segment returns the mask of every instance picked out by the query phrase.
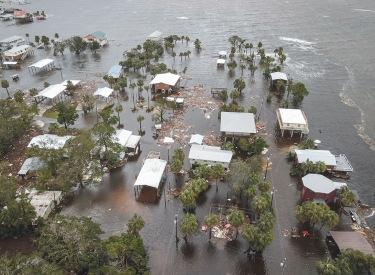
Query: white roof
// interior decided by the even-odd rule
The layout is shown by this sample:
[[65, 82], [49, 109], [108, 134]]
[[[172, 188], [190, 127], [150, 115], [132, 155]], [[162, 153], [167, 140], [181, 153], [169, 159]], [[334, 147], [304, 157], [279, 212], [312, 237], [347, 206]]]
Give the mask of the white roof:
[[4, 50], [4, 55], [14, 54], [19, 51], [21, 51], [25, 49], [29, 49], [33, 48], [29, 45], [22, 45], [20, 46], [14, 47], [9, 50], [5, 51]]
[[331, 180], [322, 175], [318, 174], [308, 174], [302, 178], [303, 185], [307, 188], [314, 192], [328, 194], [335, 190], [335, 186]]
[[136, 147], [138, 144], [141, 138], [141, 136], [135, 135], [131, 135], [125, 145], [125, 147], [130, 148], [136, 148]]
[[29, 67], [40, 68], [38, 69], [45, 67], [45, 66], [50, 64], [54, 62], [54, 60], [50, 59], [43, 59], [27, 67]]
[[226, 56], [227, 55], [227, 51], [219, 51], [219, 55], [222, 56]]
[[235, 133], [257, 133], [255, 125], [254, 115], [253, 113], [249, 113], [227, 112], [222, 112], [221, 115], [220, 131], [222, 132]]
[[193, 144], [190, 149], [189, 155], [189, 159], [213, 161], [217, 161], [225, 163], [230, 163], [233, 154], [232, 151], [225, 150], [221, 150], [220, 147], [209, 146], [203, 145]]
[[335, 189], [339, 189], [343, 186], [347, 186], [347, 184], [342, 182], [332, 182], [335, 187]]
[[123, 146], [125, 146], [129, 139], [132, 134], [132, 132], [127, 130], [116, 130], [116, 136], [118, 140], [116, 141]]
[[156, 31], [154, 32], [149, 35], [148, 34], [148, 38], [159, 38], [162, 34], [162, 32], [158, 31]]
[[20, 169], [21, 170], [17, 173], [20, 175], [26, 175], [29, 170], [34, 171], [38, 169], [43, 166], [43, 161], [42, 163], [38, 157], [33, 157], [31, 158], [27, 158]]
[[105, 88], [100, 88], [93, 94], [95, 95], [99, 95], [103, 97], [107, 97], [106, 98], [110, 95], [111, 95], [114, 90], [107, 87], [103, 87]]
[[226, 60], [224, 59], [217, 59], [217, 64], [225, 64]]
[[41, 96], [46, 97], [52, 99], [54, 98], [66, 89], [66, 86], [64, 86], [60, 84], [54, 84], [56, 85], [51, 85], [38, 93], [39, 94], [33, 97], [37, 97]]
[[190, 140], [189, 143], [190, 144], [197, 144], [201, 145], [203, 141], [204, 136], [197, 134], [193, 135], [192, 135]]
[[184, 98], [176, 98], [176, 101], [174, 102], [179, 103], [183, 103], [184, 102]]
[[336, 159], [334, 155], [329, 152], [331, 151], [325, 150], [320, 150], [308, 149], [304, 150], [296, 149], [294, 150], [297, 156], [299, 164], [300, 163], [308, 161], [306, 160], [308, 159], [314, 163], [314, 164], [318, 161], [323, 161], [326, 165], [331, 166], [336, 166]]
[[279, 108], [278, 110], [280, 114], [281, 119], [283, 124], [288, 123], [296, 124], [307, 125], [307, 121], [302, 110], [298, 109], [287, 109]]
[[282, 80], [288, 81], [288, 79], [285, 73], [277, 72], [273, 72], [275, 73], [271, 73], [271, 77], [272, 81], [281, 79]]
[[176, 84], [179, 80], [180, 79], [180, 75], [178, 75], [170, 73], [167, 73], [163, 74], [157, 74], [154, 79], [150, 82], [150, 85], [162, 83], [172, 86], [176, 85]]
[[6, 61], [2, 63], [5, 65], [14, 65], [18, 63], [15, 61]]
[[15, 41], [20, 39], [24, 39], [22, 37], [18, 36], [14, 36], [10, 37], [6, 38], [7, 39], [0, 40], [0, 43], [6, 43]]
[[39, 148], [54, 149], [60, 149], [64, 147], [67, 140], [74, 137], [70, 136], [60, 136], [48, 134], [43, 134], [45, 135], [40, 135], [32, 138], [30, 142], [27, 147], [38, 146]]
[[[74, 86], [78, 84], [80, 81], [81, 80], [70, 80], [71, 81]], [[67, 83], [69, 80], [66, 80], [64, 81], [59, 85], [67, 86]]]
[[39, 218], [40, 217], [46, 218], [45, 215], [49, 207], [53, 209], [55, 205], [54, 200], [59, 201], [61, 200], [61, 196], [62, 192], [60, 191], [45, 191], [44, 193], [36, 194], [30, 194], [29, 197], [31, 198], [30, 203], [35, 208], [36, 214]]
[[146, 159], [143, 165], [134, 185], [135, 186], [144, 186], [144, 185], [156, 188], [158, 188], [162, 178], [166, 165], [167, 165], [167, 161], [159, 159], [154, 158], [152, 159]]
[[174, 143], [174, 140], [173, 139], [169, 137], [165, 137], [163, 140], [163, 143]]

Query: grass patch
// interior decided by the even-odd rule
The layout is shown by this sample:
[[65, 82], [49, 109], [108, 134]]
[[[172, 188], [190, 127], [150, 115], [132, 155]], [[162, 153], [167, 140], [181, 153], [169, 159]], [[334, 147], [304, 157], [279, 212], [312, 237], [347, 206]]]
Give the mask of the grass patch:
[[[57, 110], [56, 106], [54, 106], [50, 108], [45, 111], [42, 116], [48, 118], [57, 119], [59, 112]], [[77, 108], [78, 104], [79, 103], [75, 103], [71, 106], [74, 106], [74, 108]]]

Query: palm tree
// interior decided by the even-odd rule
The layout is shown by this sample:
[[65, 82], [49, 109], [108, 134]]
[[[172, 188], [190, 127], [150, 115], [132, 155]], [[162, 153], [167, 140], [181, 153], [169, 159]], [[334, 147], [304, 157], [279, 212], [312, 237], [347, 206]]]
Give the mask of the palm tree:
[[274, 220], [275, 218], [273, 214], [269, 211], [266, 212], [260, 215], [259, 220], [258, 218], [257, 224], [261, 231], [264, 232], [272, 230], [274, 226]]
[[245, 240], [249, 242], [249, 249], [251, 248], [250, 245], [251, 242], [253, 242], [257, 235], [257, 231], [255, 227], [249, 224], [245, 224], [243, 228], [243, 230], [241, 234], [241, 237]]
[[261, 213], [264, 213], [269, 207], [269, 203], [266, 199], [265, 197], [261, 196], [255, 196], [253, 201], [252, 206], [258, 217]]
[[335, 226], [339, 223], [339, 217], [337, 213], [333, 211], [327, 211], [324, 215], [323, 219], [322, 220], [322, 224], [318, 231], [318, 233], [320, 232], [323, 226], [325, 226], [331, 228]]
[[54, 33], [56, 34], [54, 35], [57, 40], [59, 37], [58, 33]]
[[319, 161], [317, 161], [314, 165], [314, 169], [315, 173], [324, 173], [326, 170], [326, 166], [325, 162]]
[[186, 52], [189, 59], [189, 55], [192, 53], [189, 51]]
[[4, 79], [4, 80], [1, 81], [1, 87], [5, 89], [6, 89], [7, 95], [8, 93], [8, 98], [9, 98], [11, 97], [8, 90], [9, 86], [9, 82], [8, 81]]
[[38, 45], [39, 44], [40, 38], [39, 36], [35, 36], [35, 41]]
[[268, 181], [264, 181], [260, 183], [259, 183], [258, 187], [260, 191], [260, 192], [264, 193], [269, 191], [270, 189], [271, 183]]
[[121, 106], [120, 104], [116, 106], [115, 109], [115, 110], [118, 114], [118, 121], [119, 119], [118, 128], [120, 125], [120, 117], [119, 113], [123, 111], [123, 109], [122, 104]]
[[254, 76], [254, 72], [259, 68], [253, 64], [254, 63], [251, 63], [248, 68], [250, 71], [252, 76], [253, 74]]
[[262, 46], [262, 42], [259, 42], [258, 45], [258, 54]]
[[139, 115], [137, 118], [137, 122], [139, 122], [140, 124], [140, 132], [141, 130], [141, 122], [145, 119], [142, 115]]
[[224, 176], [225, 172], [223, 166], [219, 164], [218, 164], [211, 167], [211, 176], [215, 179], [216, 185], [216, 191], [218, 191], [218, 179], [222, 178]]
[[180, 193], [179, 198], [183, 206], [183, 208], [189, 211], [195, 208], [196, 206], [195, 200], [195, 196], [193, 191], [191, 187], [190, 186], [192, 185], [184, 185], [187, 187], [184, 187], [182, 192]]
[[241, 72], [241, 74], [243, 74], [243, 70], [247, 67], [246, 66], [245, 64], [241, 64], [240, 66]]
[[212, 227], [218, 224], [218, 216], [215, 214], [210, 214], [212, 215], [205, 216], [204, 219], [204, 224], [209, 227], [209, 239], [211, 239], [211, 235]]
[[115, 84], [115, 80], [112, 76], [108, 76], [107, 79], [108, 84], [110, 84], [111, 89], [112, 87], [112, 85]]
[[25, 35], [28, 41], [29, 44], [29, 34], [27, 32]]
[[230, 97], [233, 101], [234, 104], [235, 101], [240, 95], [239, 91], [236, 89], [234, 90], [230, 93]]
[[185, 36], [182, 36], [180, 37], [183, 44], [183, 40], [185, 39]]
[[246, 84], [244, 80], [240, 79], [236, 79], [234, 82], [234, 88], [236, 88], [240, 93], [241, 94], [243, 89], [247, 88], [246, 87]]
[[179, 57], [181, 57], [181, 60], [182, 62], [182, 58], [184, 54], [181, 52], [179, 53]]
[[186, 43], [187, 45], [188, 43], [190, 40], [191, 39], [187, 36], [185, 37]]
[[142, 228], [144, 227], [145, 223], [145, 222], [142, 217], [137, 215], [138, 214], [134, 214], [134, 216], [130, 219], [129, 220], [127, 224], [128, 228], [128, 232], [129, 232], [133, 234], [138, 235]]
[[274, 51], [275, 56], [276, 58], [276, 54], [279, 53], [279, 49], [277, 47]]
[[134, 101], [134, 90], [137, 85], [135, 83], [131, 83], [129, 86], [132, 90], [133, 99]]
[[173, 51], [171, 55], [175, 61], [175, 56], [177, 55], [176, 52]]
[[316, 271], [317, 271], [319, 275], [323, 275], [340, 274], [353, 274], [351, 273], [341, 273], [339, 269], [335, 266], [335, 262], [331, 259], [328, 256], [327, 259], [325, 262], [321, 261], [317, 261], [316, 266]]
[[236, 239], [238, 235], [238, 227], [242, 225], [244, 221], [244, 215], [242, 211], [240, 210], [234, 210], [229, 214], [228, 219], [229, 223], [236, 228]]
[[251, 42], [249, 45], [250, 53], [251, 56], [251, 49], [253, 48], [253, 44]]
[[184, 239], [186, 243], [187, 241], [187, 235], [195, 232], [198, 226], [198, 224], [196, 218], [193, 214], [187, 213], [186, 215], [185, 213], [183, 220], [181, 221], [180, 228], [181, 232], [185, 234]]

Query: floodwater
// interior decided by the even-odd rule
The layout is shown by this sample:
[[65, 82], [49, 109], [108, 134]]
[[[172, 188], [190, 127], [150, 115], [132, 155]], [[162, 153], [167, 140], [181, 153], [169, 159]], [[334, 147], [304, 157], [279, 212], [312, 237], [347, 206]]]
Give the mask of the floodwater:
[[[188, 45], [177, 42], [175, 49], [177, 53], [189, 50], [193, 53], [189, 59], [172, 58], [168, 53], [160, 60], [181, 72], [186, 65], [188, 75], [192, 77], [184, 86], [202, 85], [208, 89], [212, 87], [227, 87], [231, 92], [233, 80], [242, 76], [239, 67], [231, 77], [226, 70], [217, 70], [215, 57], [220, 50], [230, 50], [228, 38], [235, 34], [256, 46], [260, 40], [271, 55], [276, 47], [282, 46], [288, 57], [282, 70], [295, 80], [303, 82], [310, 92], [301, 106], [309, 120], [310, 138], [322, 140], [321, 148], [337, 154], [346, 154], [354, 168], [351, 178], [346, 181], [350, 188], [357, 189], [363, 202], [374, 206], [373, 169], [375, 130], [374, 85], [372, 73], [375, 56], [372, 51], [375, 40], [373, 29], [375, 18], [375, 8], [372, 1], [337, 1], [321, 2], [268, 0], [264, 1], [178, 1], [174, 0], [154, 1], [115, 1], [105, 2], [95, 0], [63, 1], [31, 0], [31, 4], [19, 7], [31, 12], [44, 10], [48, 16], [47, 20], [25, 25], [11, 25], [7, 22], [0, 22], [1, 39], [14, 35], [29, 35], [32, 42], [36, 35], [54, 37], [55, 32], [62, 38], [78, 35], [82, 36], [100, 29], [107, 33], [111, 43], [96, 55], [87, 52], [79, 56], [67, 52], [54, 58], [51, 51], [35, 50], [34, 56], [25, 60], [20, 70], [3, 70], [3, 79], [10, 80], [10, 91], [42, 87], [44, 81], [54, 84], [66, 79], [102, 80], [93, 74], [107, 72], [110, 66], [122, 60], [122, 52], [143, 42], [150, 33], [158, 30], [167, 35], [172, 34], [189, 36], [191, 40], [201, 39], [203, 49], [199, 55], [195, 53], [192, 41]], [[153, 274], [282, 274], [280, 263], [286, 258], [285, 274], [315, 274], [315, 261], [325, 257], [326, 250], [324, 242], [304, 238], [292, 239], [281, 234], [283, 229], [289, 229], [298, 224], [295, 219], [293, 211], [298, 202], [298, 183], [288, 176], [290, 165], [284, 157], [290, 146], [300, 141], [297, 137], [281, 139], [276, 131], [276, 120], [275, 109], [279, 107], [276, 97], [270, 105], [261, 101], [268, 93], [268, 84], [263, 79], [259, 70], [255, 73], [254, 82], [250, 81], [249, 71], [245, 70], [243, 74], [247, 85], [240, 103], [247, 107], [254, 105], [261, 109], [260, 121], [266, 125], [269, 135], [264, 136], [270, 145], [270, 165], [267, 177], [275, 187], [274, 206], [279, 216], [274, 230], [275, 240], [254, 262], [243, 254], [247, 247], [246, 243], [240, 240], [227, 244], [216, 239], [208, 243], [208, 235], [199, 231], [189, 238], [188, 245], [181, 239], [176, 247], [174, 217], [182, 218], [183, 213], [180, 202], [174, 198], [165, 203], [163, 195], [156, 204], [146, 204], [135, 201], [133, 186], [134, 180], [141, 167], [141, 162], [150, 150], [160, 151], [163, 158], [167, 160], [168, 148], [155, 145], [150, 115], [143, 110], [133, 114], [130, 110], [132, 102], [122, 102], [125, 110], [121, 120], [125, 128], [136, 133], [140, 127], [135, 118], [141, 113], [147, 119], [141, 124], [145, 134], [141, 140], [141, 154], [122, 167], [108, 173], [98, 187], [89, 187], [82, 189], [71, 204], [63, 210], [63, 214], [92, 216], [93, 221], [101, 223], [105, 238], [112, 234], [120, 234], [126, 230], [126, 221], [135, 213], [139, 213], [147, 222], [142, 234], [150, 255], [150, 267]], [[228, 189], [225, 183], [219, 183], [219, 192], [213, 186], [199, 197], [196, 215], [200, 226], [211, 205], [225, 204]], [[187, 115], [186, 122], [194, 126], [191, 130], [202, 134], [208, 130], [218, 131], [219, 123], [216, 112], [208, 119], [197, 110]], [[27, 66], [43, 58], [53, 58], [56, 66], [62, 68], [62, 77], [59, 71], [52, 73], [29, 75]], [[183, 186], [183, 178], [176, 182], [174, 176], [167, 176], [164, 187]], [[93, 115], [78, 122], [77, 127], [84, 127], [96, 121]], [[16, 83], [11, 82], [10, 76], [16, 73], [20, 75], [20, 81]], [[374, 229], [375, 221], [369, 217], [368, 222]], [[180, 144], [174, 144], [170, 152], [175, 148], [179, 148]], [[1, 89], [2, 98], [6, 96], [5, 90]], [[3, 4], [4, 8], [9, 8], [10, 4]], [[145, 83], [151, 78], [147, 75]]]

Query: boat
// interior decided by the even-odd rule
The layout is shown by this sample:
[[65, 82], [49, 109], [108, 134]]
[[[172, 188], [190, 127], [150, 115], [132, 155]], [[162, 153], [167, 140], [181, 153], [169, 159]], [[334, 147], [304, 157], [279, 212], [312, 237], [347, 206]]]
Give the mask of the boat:
[[43, 49], [45, 47], [44, 43], [40, 43], [37, 47], [37, 49]]

